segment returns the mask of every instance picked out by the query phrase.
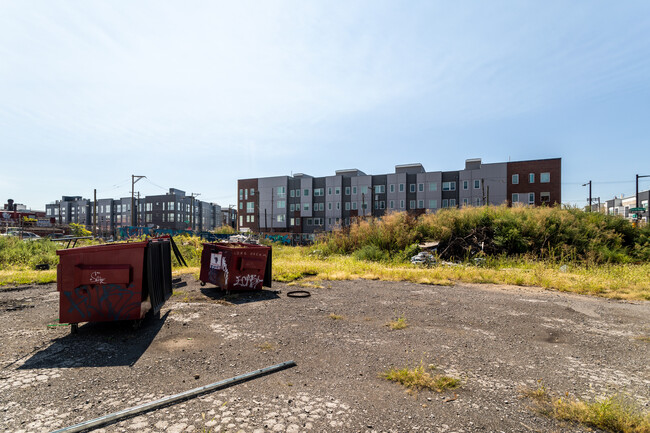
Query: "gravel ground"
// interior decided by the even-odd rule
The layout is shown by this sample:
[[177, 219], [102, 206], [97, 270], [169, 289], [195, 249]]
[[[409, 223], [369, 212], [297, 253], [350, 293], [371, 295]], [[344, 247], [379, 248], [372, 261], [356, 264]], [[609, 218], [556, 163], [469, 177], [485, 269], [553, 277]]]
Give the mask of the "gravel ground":
[[[99, 428], [99, 432], [459, 432], [589, 432], [587, 427], [559, 422], [536, 414], [520, 393], [523, 387], [536, 388], [539, 379], [551, 390], [587, 398], [623, 391], [647, 409], [650, 399], [650, 344], [640, 336], [650, 336], [650, 303], [613, 301], [529, 288], [477, 285], [432, 286], [398, 282], [360, 281], [327, 282], [324, 288], [310, 288], [311, 298], [289, 298], [285, 293], [296, 288], [274, 283], [273, 290], [227, 296], [209, 285], [202, 288], [190, 275], [177, 282], [176, 294], [164, 305], [160, 319], [147, 318], [137, 330], [128, 322], [83, 324], [74, 335], [68, 326], [54, 326], [58, 317], [58, 295], [55, 285], [0, 287], [0, 432], [46, 432], [291, 359], [298, 366]], [[408, 392], [378, 375], [391, 367], [412, 366], [434, 364], [440, 372], [463, 379], [459, 389], [438, 394], [430, 391]], [[410, 325], [404, 330], [390, 330], [385, 324], [402, 315]], [[343, 317], [335, 320], [328, 316], [332, 313]]]

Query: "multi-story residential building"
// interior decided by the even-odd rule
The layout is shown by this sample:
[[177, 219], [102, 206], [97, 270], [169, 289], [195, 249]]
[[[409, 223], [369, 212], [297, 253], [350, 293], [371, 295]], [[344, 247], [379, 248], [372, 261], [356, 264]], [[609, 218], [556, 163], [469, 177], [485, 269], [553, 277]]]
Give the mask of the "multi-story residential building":
[[257, 232], [280, 232], [311, 233], [331, 230], [336, 227], [350, 224], [351, 219], [355, 217], [374, 216], [379, 217], [393, 211], [406, 211], [416, 214], [436, 211], [440, 208], [520, 203], [534, 205], [561, 203], [561, 158], [552, 159], [484, 164], [480, 159], [467, 159], [464, 170], [427, 172], [420, 163], [397, 165], [394, 173], [374, 175], [368, 175], [358, 169], [338, 170], [333, 176], [315, 177], [300, 173], [290, 176], [244, 179], [238, 180], [238, 226], [240, 230], [249, 230]]
[[[198, 231], [206, 231], [216, 229], [222, 225], [222, 213], [219, 205], [198, 200], [194, 197], [186, 196], [185, 192], [171, 187], [167, 194], [134, 199], [135, 207], [135, 225], [139, 226], [181, 230], [190, 229]], [[128, 197], [117, 199], [106, 198], [97, 200], [97, 204], [80, 196], [65, 196], [61, 199], [46, 205], [46, 216], [55, 218], [56, 223], [62, 224], [77, 223], [85, 225], [90, 229], [94, 224], [93, 214], [97, 213], [97, 228], [100, 233], [105, 234], [114, 233], [116, 228], [132, 226], [132, 198]]]

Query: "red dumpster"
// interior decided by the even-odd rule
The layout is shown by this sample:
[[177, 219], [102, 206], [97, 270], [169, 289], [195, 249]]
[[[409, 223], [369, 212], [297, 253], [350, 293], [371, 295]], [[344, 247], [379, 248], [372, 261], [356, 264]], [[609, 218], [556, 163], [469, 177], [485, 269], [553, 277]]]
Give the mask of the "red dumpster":
[[169, 239], [158, 239], [142, 242], [92, 246], [57, 251], [61, 261], [57, 267], [57, 289], [60, 293], [59, 322], [64, 323], [77, 324], [81, 322], [91, 322], [141, 319], [150, 310], [157, 312], [171, 294], [171, 252]]
[[201, 260], [200, 280], [203, 285], [208, 282], [215, 285], [226, 291], [260, 290], [262, 286], [271, 287], [271, 264], [272, 256], [271, 247], [244, 243], [203, 243], [203, 248]]

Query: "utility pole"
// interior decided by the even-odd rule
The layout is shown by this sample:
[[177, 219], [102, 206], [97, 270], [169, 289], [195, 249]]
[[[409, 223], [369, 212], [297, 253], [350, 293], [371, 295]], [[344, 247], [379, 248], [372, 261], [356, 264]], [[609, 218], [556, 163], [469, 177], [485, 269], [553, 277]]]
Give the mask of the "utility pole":
[[645, 178], [650, 177], [650, 175], [642, 175], [636, 174], [636, 207], [638, 208], [640, 207], [639, 202], [639, 179], [641, 178]]
[[131, 207], [131, 225], [135, 225], [135, 211], [134, 200], [135, 202], [134, 193], [134, 184], [143, 178], [146, 178], [146, 176], [142, 176], [132, 175], [132, 188]]
[[95, 188], [94, 191], [94, 197], [93, 224], [93, 236], [97, 238], [97, 193]]
[[589, 199], [588, 208], [588, 212], [591, 212], [592, 198], [592, 182], [591, 180], [581, 186], [589, 186], [589, 196], [588, 201]]
[[199, 193], [191, 193], [191, 204], [190, 213], [191, 211], [190, 218], [191, 230], [194, 230], [195, 221], [194, 214], [195, 214], [194, 207], [194, 199], [200, 195], [202, 195]]

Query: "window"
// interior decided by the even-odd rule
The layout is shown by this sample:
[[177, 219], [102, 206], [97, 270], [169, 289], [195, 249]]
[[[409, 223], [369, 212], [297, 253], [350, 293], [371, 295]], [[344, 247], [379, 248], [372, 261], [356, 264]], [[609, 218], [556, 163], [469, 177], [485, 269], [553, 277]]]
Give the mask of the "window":
[[304, 203], [303, 206], [303, 210], [305, 211], [309, 211], [310, 207], [310, 204], [308, 203]]
[[451, 181], [449, 182], [443, 182], [442, 185], [442, 190], [445, 191], [455, 191], [456, 189], [456, 183], [455, 181]]
[[332, 195], [332, 187], [328, 187], [328, 195]]
[[345, 187], [345, 195], [350, 195], [350, 187]]
[[303, 196], [307, 197], [308, 195], [309, 197], [309, 189], [304, 189], [303, 192]]
[[336, 209], [339, 210], [340, 210], [340, 202], [337, 202], [336, 205]]
[[356, 201], [354, 202], [352, 202], [352, 210], [357, 210], [357, 206], [358, 206]]
[[535, 181], [535, 174], [533, 173], [529, 173], [529, 183], [534, 183]]
[[283, 186], [278, 186], [277, 189], [277, 196], [280, 197], [285, 197], [286, 192], [285, 191], [285, 187]]
[[410, 184], [410, 192], [413, 193], [416, 191], [416, 185], [414, 184]]
[[437, 200], [435, 199], [431, 199], [433, 200], [429, 200], [429, 208], [433, 209], [437, 208]]
[[519, 194], [517, 193], [513, 193], [512, 196], [512, 203], [516, 203], [519, 202]]
[[340, 195], [340, 187], [336, 187], [335, 190], [335, 195]]
[[400, 183], [399, 186], [399, 192], [404, 192], [405, 188], [405, 185], [402, 183]]
[[468, 200], [469, 199], [465, 198], [463, 200], [463, 206], [467, 206], [468, 204]]
[[324, 194], [324, 189], [322, 188], [317, 188], [315, 189], [314, 190], [314, 196], [323, 196]]
[[479, 189], [480, 187], [480, 180], [474, 180], [474, 189]]
[[168, 221], [170, 222], [174, 222], [175, 220], [175, 215], [174, 213], [170, 213], [168, 217]]
[[[249, 202], [246, 204], [247, 208], [247, 213], [254, 213], [254, 202]], [[278, 203], [279, 205], [279, 202]]]
[[394, 209], [394, 202], [392, 199], [389, 203], [390, 209]]
[[424, 200], [418, 200], [418, 209], [420, 209], [424, 208]]
[[255, 189], [254, 188], [250, 188], [250, 195], [253, 196], [254, 196], [255, 192]]
[[380, 202], [376, 201], [374, 203], [374, 209], [378, 210], [379, 208], [379, 203]]
[[328, 210], [332, 210], [332, 203], [330, 202], [328, 202]]
[[295, 210], [295, 206], [294, 204], [290, 204], [290, 212], [294, 212]]
[[290, 218], [290, 226], [294, 226], [295, 225], [295, 221], [294, 218]]
[[175, 202], [169, 202], [168, 205], [168, 210], [175, 210]]
[[[153, 204], [151, 203], [146, 203], [145, 208], [146, 211], [152, 211], [152, 208]], [[121, 212], [120, 206], [118, 204], [118, 212]]]
[[244, 192], [245, 194], [244, 199], [246, 199], [247, 201], [248, 197], [248, 189], [245, 189]]
[[358, 187], [354, 186], [352, 188], [353, 193], [352, 191], [353, 194], [357, 194], [357, 188]]
[[476, 199], [475, 197], [475, 206], [479, 206], [481, 205], [480, 203], [481, 199], [477, 197]]
[[285, 215], [281, 214], [279, 215], [277, 215], [277, 222], [281, 222], [279, 223], [285, 222]]
[[400, 200], [400, 208], [403, 209], [404, 209], [405, 205], [405, 201], [404, 200]]
[[295, 195], [296, 197], [300, 197], [301, 195], [301, 191], [300, 189], [296, 189], [295, 191]]
[[389, 191], [392, 193], [396, 192], [395, 191], [395, 185], [393, 184], [391, 184], [389, 188]]
[[437, 183], [435, 182], [430, 182], [429, 185], [429, 191], [437, 191]]
[[377, 185], [374, 187], [375, 193], [375, 194], [384, 193], [385, 193], [385, 185]]
[[361, 189], [361, 193], [365, 195], [366, 194], [368, 193], [368, 186], [362, 186]]
[[290, 197], [293, 197], [291, 198], [295, 197], [295, 190], [291, 189], [293, 190], [290, 190]]
[[409, 209], [415, 209], [415, 204], [416, 204], [415, 200], [410, 200], [409, 205]]
[[[286, 207], [286, 203], [285, 200], [278, 200], [277, 203], [277, 208], [280, 209], [284, 209]], [[248, 203], [248, 205], [253, 204], [255, 203]]]
[[449, 206], [452, 207], [456, 207], [456, 200], [454, 199], [449, 199]]
[[442, 206], [443, 208], [447, 208], [449, 207], [449, 203], [448, 199], [443, 199], [442, 202]]
[[243, 200], [244, 195], [243, 193], [243, 189], [239, 189], [239, 199], [242, 200]]
[[468, 182], [469, 181], [465, 180], [463, 182], [463, 190], [467, 190], [468, 188]]
[[324, 203], [319, 203], [319, 209], [320, 211], [324, 211]]
[[512, 184], [519, 184], [519, 174], [513, 174], [512, 177]]
[[350, 202], [346, 202], [345, 205], [345, 210], [348, 211], [350, 210]]
[[549, 172], [545, 172], [540, 174], [540, 183], [549, 183], [550, 181], [550, 174]]
[[528, 203], [530, 204], [534, 204], [535, 202], [535, 193], [529, 193], [528, 196]]
[[[241, 200], [239, 204], [239, 209], [242, 210], [243, 210], [244, 204], [243, 200], [242, 202]], [[180, 209], [178, 210], [183, 210], [181, 209]]]
[[301, 218], [296, 218], [295, 221], [295, 225], [299, 225], [298, 226], [301, 224], [300, 219]]
[[543, 203], [550, 203], [550, 192], [541, 192], [540, 195], [540, 201]]
[[332, 218], [328, 218], [328, 224], [331, 225], [332, 223]]
[[381, 209], [385, 209], [385, 201], [380, 201], [379, 204], [379, 208]]
[[239, 216], [239, 226], [243, 226], [244, 220], [243, 221], [243, 216]]
[[424, 192], [424, 183], [419, 183], [418, 186], [418, 191], [420, 192]]
[[313, 226], [313, 220], [310, 218], [308, 218], [307, 221], [307, 225], [311, 226], [312, 224]]

